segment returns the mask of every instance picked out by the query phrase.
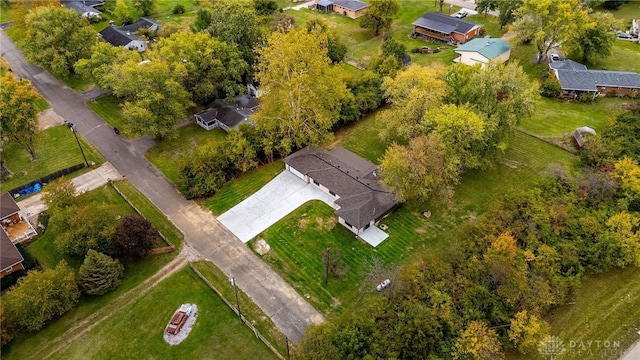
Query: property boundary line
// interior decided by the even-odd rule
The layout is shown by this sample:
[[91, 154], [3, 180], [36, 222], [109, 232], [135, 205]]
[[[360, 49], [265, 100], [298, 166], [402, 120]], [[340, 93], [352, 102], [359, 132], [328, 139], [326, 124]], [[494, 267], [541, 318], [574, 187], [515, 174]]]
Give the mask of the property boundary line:
[[[120, 191], [114, 183], [113, 181], [109, 181], [108, 183], [134, 210], [139, 215], [144, 217], [144, 216], [140, 210]], [[166, 242], [171, 249], [170, 251], [162, 251], [162, 253], [166, 252], [175, 251], [175, 247], [158, 229], [158, 233], [161, 238]], [[162, 248], [160, 249], [166, 249], [166, 247]]]
[[217, 288], [190, 262], [189, 265], [192, 270], [214, 291], [231, 310], [239, 316], [243, 324], [245, 325], [254, 332], [255, 336], [263, 342], [280, 360], [286, 360], [272, 344], [241, 314], [239, 312], [237, 308], [233, 306], [233, 304], [227, 300]]

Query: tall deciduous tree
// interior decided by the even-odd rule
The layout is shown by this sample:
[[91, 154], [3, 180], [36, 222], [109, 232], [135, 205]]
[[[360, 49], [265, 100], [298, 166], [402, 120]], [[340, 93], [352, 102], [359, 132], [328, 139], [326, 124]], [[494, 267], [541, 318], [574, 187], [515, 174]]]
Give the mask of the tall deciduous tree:
[[120, 257], [132, 259], [140, 259], [147, 256], [155, 245], [159, 235], [157, 229], [144, 217], [137, 215], [128, 215], [123, 218], [117, 228], [114, 235], [113, 252]]
[[411, 139], [408, 146], [394, 144], [387, 149], [381, 163], [382, 181], [396, 191], [396, 198], [400, 201], [416, 200], [421, 201], [431, 199], [446, 202], [453, 194], [453, 187], [459, 180], [459, 166], [450, 160], [446, 145], [438, 133], [433, 133], [427, 136], [419, 136]]
[[131, 51], [119, 46], [113, 46], [105, 41], [100, 41], [91, 48], [91, 56], [87, 58], [83, 58], [76, 62], [75, 67], [77, 74], [86, 79], [90, 79], [100, 87], [105, 90], [110, 90], [112, 86], [109, 76], [112, 72], [115, 65], [124, 63], [130, 60], [137, 63], [141, 61], [142, 57], [138, 51]]
[[206, 30], [211, 24], [213, 20], [213, 16], [211, 10], [206, 8], [202, 8], [197, 11], [196, 16], [192, 23], [190, 27], [193, 32], [198, 32]]
[[497, 10], [498, 8], [499, 14], [498, 18], [500, 25], [500, 29], [509, 24], [513, 23], [515, 20], [515, 11], [522, 6], [522, 0], [499, 0], [497, 6]]
[[388, 124], [385, 135], [389, 138], [399, 137], [403, 139], [408, 139], [419, 134], [417, 126], [427, 111], [441, 105], [446, 92], [446, 88], [444, 79], [445, 69], [439, 66], [425, 67], [417, 65], [413, 65], [398, 73], [395, 78], [385, 78], [382, 86], [387, 102], [391, 104], [391, 108], [380, 112], [378, 116], [379, 121]]
[[155, 5], [155, 0], [133, 0], [133, 7], [138, 10], [142, 12], [144, 16], [148, 16], [153, 12]]
[[502, 347], [497, 334], [495, 330], [490, 329], [485, 323], [478, 321], [471, 321], [462, 333], [454, 345], [452, 354], [454, 359], [491, 360], [503, 359]]
[[526, 309], [519, 312], [511, 319], [510, 326], [508, 333], [509, 339], [516, 347], [520, 352], [526, 354], [535, 351], [541, 340], [549, 334], [550, 326], [536, 315], [529, 313]]
[[130, 10], [127, 4], [124, 0], [116, 0], [115, 7], [112, 12], [113, 17], [115, 22], [121, 25], [125, 25], [129, 24], [133, 22], [133, 18], [130, 12]]
[[50, 69], [53, 74], [60, 76], [66, 76], [75, 74], [74, 64], [81, 58], [89, 55], [91, 47], [96, 41], [95, 29], [91, 28], [87, 20], [79, 16], [75, 11], [60, 7], [40, 7], [31, 12], [26, 18], [26, 32], [23, 44], [25, 55], [29, 61], [39, 64]]
[[361, 18], [360, 22], [360, 26], [373, 31], [374, 35], [377, 36], [391, 28], [393, 17], [401, 7], [399, 0], [373, 0], [366, 12]]
[[37, 108], [36, 102], [39, 98], [39, 95], [28, 79], [16, 80], [9, 71], [4, 76], [0, 77], [0, 119], [0, 123], [2, 127], [2, 137], [6, 136], [11, 140], [24, 147], [31, 156], [32, 160], [36, 160], [36, 155], [34, 145], [38, 131]]
[[18, 281], [17, 285], [5, 294], [2, 299], [3, 311], [18, 324], [20, 328], [29, 331], [36, 331], [43, 327], [46, 322], [72, 309], [78, 302], [80, 295], [74, 272], [63, 259], [55, 268], [42, 271], [32, 271]]
[[522, 5], [516, 12], [516, 17], [519, 19], [516, 24], [516, 31], [522, 40], [532, 40], [537, 50], [537, 57], [539, 63], [548, 57], [546, 56], [552, 48], [560, 46], [568, 40], [582, 27], [588, 23], [588, 13], [582, 6], [578, 0], [557, 1], [553, 0], [524, 0]]
[[60, 5], [59, 0], [27, 0], [29, 1], [21, 0], [9, 0], [9, 6], [11, 10], [11, 19], [13, 27], [20, 27], [24, 26], [26, 18], [30, 11], [33, 11], [37, 8], [42, 7], [57, 7]]
[[77, 206], [69, 206], [60, 211], [53, 212], [50, 222], [51, 226], [55, 228], [58, 234], [54, 242], [59, 251], [65, 254], [80, 256], [84, 256], [91, 248], [100, 252], [107, 252], [111, 249], [112, 237], [116, 228], [118, 215], [118, 209], [112, 205], [104, 203], [95, 204], [91, 203], [87, 203]]
[[623, 24], [610, 13], [589, 10], [589, 21], [573, 33], [567, 42], [566, 46], [571, 57], [578, 59], [584, 63], [592, 63], [598, 59], [607, 57], [612, 54], [615, 39], [612, 33], [611, 29], [622, 28]]
[[[235, 0], [215, 2], [211, 10], [211, 22], [207, 30], [214, 37], [231, 44], [236, 44], [246, 63], [251, 67], [254, 65], [256, 56], [253, 49], [260, 43], [262, 37], [256, 12], [252, 2]], [[252, 80], [250, 76], [246, 80], [248, 81]]]
[[42, 198], [48, 209], [51, 214], [62, 211], [67, 208], [76, 204], [75, 191], [76, 189], [71, 180], [64, 177], [62, 177], [48, 184], [45, 188]]
[[263, 146], [266, 153], [271, 156], [275, 152], [286, 155], [294, 149], [310, 145], [316, 145], [326, 139], [332, 126], [337, 122], [340, 109], [340, 100], [347, 95], [346, 86], [339, 76], [338, 69], [331, 67], [327, 52], [327, 44], [326, 35], [315, 31], [309, 32], [305, 29], [295, 29], [286, 33], [276, 32], [271, 35], [266, 46], [259, 50], [260, 60], [257, 67], [257, 79], [265, 91], [261, 99], [261, 106], [254, 116], [257, 129], [265, 134]]
[[183, 84], [188, 92], [192, 94], [194, 101], [201, 104], [208, 104], [216, 98], [231, 98], [244, 90], [245, 86], [242, 81], [248, 66], [235, 46], [213, 38], [208, 33], [190, 33], [180, 32], [172, 35], [168, 38], [161, 39], [158, 43], [158, 48], [161, 56], [168, 61], [172, 68], [179, 68], [177, 72], [186, 74], [182, 79]]
[[79, 269], [79, 278], [78, 282], [83, 292], [90, 295], [103, 295], [115, 289], [119, 286], [124, 274], [124, 268], [119, 261], [94, 250], [89, 250], [82, 264]]
[[126, 100], [122, 107], [123, 115], [127, 120], [129, 127], [134, 134], [143, 135], [149, 135], [159, 139], [167, 137], [169, 138], [177, 136], [176, 132], [177, 124], [186, 118], [186, 109], [191, 105], [190, 95], [184, 88], [181, 83], [186, 73], [184, 68], [171, 68], [168, 63], [150, 53], [152, 60], [147, 63], [137, 63], [133, 60], [114, 65], [106, 81], [110, 82], [114, 94]]

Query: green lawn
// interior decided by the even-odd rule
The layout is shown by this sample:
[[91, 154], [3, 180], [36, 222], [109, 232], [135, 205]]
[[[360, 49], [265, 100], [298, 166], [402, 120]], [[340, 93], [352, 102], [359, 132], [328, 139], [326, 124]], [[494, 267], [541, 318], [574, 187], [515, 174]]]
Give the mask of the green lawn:
[[171, 181], [176, 183], [179, 176], [179, 160], [183, 155], [187, 154], [193, 149], [210, 141], [225, 141], [226, 136], [226, 132], [220, 129], [216, 129], [208, 131], [196, 124], [192, 124], [178, 129], [178, 136], [174, 139], [165, 139], [157, 142], [155, 146], [148, 150], [145, 155], [150, 162], [155, 166]]
[[[561, 359], [618, 359], [623, 352], [634, 342], [639, 338], [637, 332], [640, 327], [640, 268], [628, 268], [620, 270], [613, 270], [600, 275], [592, 276], [583, 279], [581, 287], [573, 297], [570, 304], [559, 307], [547, 314], [545, 318], [551, 325], [551, 333], [559, 338], [565, 343], [566, 355]], [[512, 359], [539, 359], [535, 356], [527, 356], [513, 353]], [[609, 348], [604, 347], [603, 341], [610, 341]], [[577, 345], [582, 341], [587, 345], [581, 348]], [[600, 346], [595, 341], [601, 341]], [[592, 341], [591, 345], [586, 343]]]
[[[14, 174], [11, 179], [0, 184], [0, 191], [3, 192], [63, 169], [83, 162], [83, 158], [72, 133], [67, 126], [61, 125], [40, 132], [37, 139], [35, 149], [37, 156], [37, 160], [33, 161], [27, 151], [15, 143], [11, 143], [5, 146], [2, 154], [7, 166]], [[92, 161], [99, 165], [104, 162], [104, 157], [78, 133], [79, 138], [88, 161]]]
[[110, 125], [119, 129], [122, 135], [128, 138], [132, 137], [125, 119], [122, 115], [120, 107], [120, 99], [119, 99], [112, 95], [107, 95], [86, 103], [88, 107], [104, 120]]
[[0, 23], [3, 23], [11, 21], [11, 17], [9, 11], [9, 7], [3, 2], [1, 3], [0, 4]]
[[179, 250], [184, 239], [182, 232], [148, 199], [128, 180], [121, 180], [113, 183], [114, 186], [123, 193], [128, 200], [156, 227], [177, 250]]
[[[366, 274], [373, 259], [378, 259], [384, 264], [402, 265], [420, 256], [439, 256], [453, 246], [463, 245], [460, 239], [465, 224], [479, 216], [504, 192], [527, 188], [548, 172], [550, 163], [558, 163], [571, 167], [577, 162], [577, 158], [567, 152], [527, 135], [517, 132], [499, 164], [487, 171], [471, 171], [463, 177], [450, 207], [425, 203], [410, 203], [402, 205], [381, 222], [388, 225], [389, 238], [376, 248], [363, 243], [344, 227], [335, 223], [335, 215], [330, 207], [320, 202], [307, 203], [258, 236], [268, 242], [273, 250], [263, 258], [317, 308], [326, 314], [333, 314], [351, 310], [356, 307], [363, 293], [372, 289], [375, 283], [367, 283]], [[339, 137], [341, 145], [370, 160], [377, 161], [385, 145], [375, 140], [368, 145], [361, 143], [352, 148], [349, 144], [349, 139], [368, 138], [359, 131], [375, 131], [363, 126], [352, 126]], [[320, 252], [328, 247], [338, 248], [348, 272], [339, 279], [333, 279], [325, 287], [323, 267]], [[429, 220], [420, 214], [427, 210], [433, 211]], [[373, 118], [366, 118], [364, 124], [373, 122]]]
[[[348, 125], [338, 130], [335, 134], [335, 139], [339, 141], [333, 144], [338, 144], [379, 165], [380, 160], [384, 154], [387, 145], [378, 134], [385, 128], [386, 124], [375, 120], [377, 112], [368, 115], [362, 119], [354, 123]], [[328, 147], [329, 143], [324, 145]]]
[[588, 68], [596, 69], [626, 71], [636, 72], [640, 73], [640, 43], [620, 40], [616, 40], [612, 55], [598, 62]]
[[[125, 274], [120, 286], [112, 292], [100, 297], [82, 296], [78, 307], [58, 319], [54, 320], [41, 330], [36, 333], [23, 334], [16, 339], [5, 349], [3, 347], [3, 358], [12, 359], [41, 359], [43, 353], [51, 350], [56, 344], [66, 341], [59, 337], [67, 331], [76, 323], [85, 319], [97, 311], [108, 306], [114, 299], [135, 287], [157, 271], [175, 256], [175, 252], [150, 256], [138, 262], [123, 262], [125, 269]], [[44, 268], [54, 267], [62, 258], [74, 268], [78, 269], [82, 262], [82, 258], [63, 255], [58, 252], [54, 243], [56, 235], [50, 227], [42, 236], [29, 245], [28, 250]], [[104, 186], [89, 192], [79, 195], [80, 201], [94, 203], [108, 203], [117, 207], [121, 215], [133, 214], [134, 210], [109, 186]], [[145, 208], [136, 197], [132, 197], [132, 201], [138, 208]], [[34, 348], [41, 352], [34, 352]]]
[[544, 136], [553, 136], [565, 134], [570, 132], [581, 126], [589, 126], [593, 128], [597, 131], [602, 130], [607, 122], [612, 119], [623, 110], [623, 104], [628, 104], [633, 100], [616, 98], [599, 98], [596, 102], [590, 103], [581, 103], [565, 101], [540, 97], [535, 107], [534, 114], [529, 118], [522, 119], [519, 126], [525, 130]]
[[640, 12], [640, 3], [636, 0], [632, 0], [626, 1], [618, 9], [613, 11], [600, 8], [598, 10], [610, 12], [618, 19], [625, 21], [625, 26], [630, 26], [632, 18], [638, 19]]
[[[180, 359], [188, 358], [199, 359], [211, 358], [228, 359], [271, 359], [275, 358], [272, 352], [263, 344], [252, 333], [208, 286], [189, 268], [185, 268], [160, 283], [147, 294], [130, 306], [119, 309], [106, 320], [73, 342], [62, 351], [53, 354], [52, 359], [130, 359], [135, 358]], [[177, 346], [171, 346], [163, 341], [163, 332], [173, 312], [183, 303], [195, 303], [198, 308], [197, 320], [187, 339]]]
[[[280, 354], [286, 355], [286, 343], [285, 336], [277, 328], [270, 319], [242, 290], [238, 289], [238, 300], [242, 315], [268, 340], [271, 345], [277, 349]], [[234, 303], [235, 299], [234, 291], [227, 276], [210, 262], [206, 261], [199, 261], [192, 264], [228, 301]]]
[[241, 176], [226, 183], [214, 196], [207, 198], [204, 202], [204, 206], [210, 210], [215, 215], [220, 215], [251, 195], [258, 190], [281, 172], [284, 168], [284, 164], [280, 161], [277, 161], [260, 167], [246, 173]]

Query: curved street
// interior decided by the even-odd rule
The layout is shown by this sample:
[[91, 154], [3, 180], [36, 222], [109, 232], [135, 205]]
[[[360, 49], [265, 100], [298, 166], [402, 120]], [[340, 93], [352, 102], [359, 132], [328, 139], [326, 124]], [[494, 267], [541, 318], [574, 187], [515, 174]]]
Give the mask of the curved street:
[[119, 172], [128, 179], [147, 197], [183, 232], [186, 243], [199, 253], [203, 258], [212, 262], [227, 275], [235, 277], [238, 285], [272, 320], [275, 324], [291, 341], [298, 344], [309, 325], [324, 322], [324, 317], [310, 305], [289, 285], [231, 233], [222, 227], [212, 214], [192, 201], [185, 200], [172, 184], [144, 156], [146, 150], [155, 144], [148, 138], [144, 137], [129, 141], [115, 134], [112, 128], [85, 105], [85, 101], [79, 94], [68, 88], [42, 68], [28, 64], [11, 40], [0, 29], [0, 51], [11, 66], [14, 73], [21, 77], [30, 79], [41, 94], [51, 105], [54, 111], [64, 119], [75, 124], [77, 130], [98, 149]]

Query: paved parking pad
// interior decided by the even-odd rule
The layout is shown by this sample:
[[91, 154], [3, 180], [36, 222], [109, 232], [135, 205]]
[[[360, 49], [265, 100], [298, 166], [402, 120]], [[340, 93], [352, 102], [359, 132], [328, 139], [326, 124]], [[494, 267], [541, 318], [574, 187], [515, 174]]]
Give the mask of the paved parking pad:
[[218, 221], [245, 243], [305, 203], [312, 200], [320, 200], [333, 207], [334, 200], [331, 196], [312, 184], [304, 181], [290, 172], [285, 170], [251, 196], [218, 217]]

